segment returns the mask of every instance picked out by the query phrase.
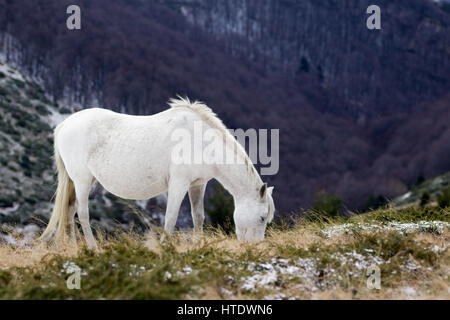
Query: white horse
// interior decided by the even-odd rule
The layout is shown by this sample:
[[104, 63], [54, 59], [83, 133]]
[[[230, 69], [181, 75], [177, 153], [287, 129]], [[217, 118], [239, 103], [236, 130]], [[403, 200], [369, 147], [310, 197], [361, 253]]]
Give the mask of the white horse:
[[[258, 241], [263, 240], [266, 226], [273, 218], [275, 208], [272, 197], [273, 187], [268, 187], [260, 178], [244, 149], [229, 132], [218, 117], [204, 104], [180, 98], [171, 100], [169, 110], [149, 116], [133, 116], [116, 113], [109, 110], [97, 108], [83, 110], [72, 115], [56, 127], [54, 135], [55, 141], [54, 148], [58, 174], [58, 183], [54, 208], [49, 223], [41, 238], [48, 240], [54, 236], [58, 241], [66, 236], [68, 225], [70, 238], [74, 241], [74, 217], [77, 212], [88, 247], [92, 249], [98, 249], [89, 222], [88, 197], [93, 184], [96, 180], [108, 191], [121, 198], [136, 200], [148, 199], [168, 191], [168, 197], [164, 229], [169, 235], [173, 233], [181, 203], [187, 191], [190, 199], [194, 231], [201, 232], [203, 227], [204, 213], [203, 199], [207, 182], [215, 177], [233, 196], [235, 206], [234, 217], [237, 239], [247, 241]], [[205, 128], [213, 129], [218, 142], [228, 155], [230, 151], [240, 160], [233, 163], [216, 163], [212, 161], [204, 161], [200, 163], [180, 163], [174, 160], [174, 148], [191, 150], [191, 140], [174, 141], [175, 132], [192, 133], [191, 137], [198, 140], [198, 134], [194, 134], [195, 126], [200, 122]], [[211, 159], [218, 156], [212, 151], [202, 147], [203, 159]]]

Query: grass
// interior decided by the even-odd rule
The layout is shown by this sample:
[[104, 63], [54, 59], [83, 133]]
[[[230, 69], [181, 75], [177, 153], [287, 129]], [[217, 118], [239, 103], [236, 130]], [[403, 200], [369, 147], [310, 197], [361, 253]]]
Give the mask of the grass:
[[[242, 243], [214, 228], [210, 228], [202, 235], [181, 232], [162, 244], [157, 239], [155, 235], [143, 235], [119, 232], [113, 235], [99, 235], [100, 253], [95, 253], [86, 249], [83, 245], [55, 248], [42, 245], [16, 247], [5, 245], [0, 246], [0, 299], [400, 299], [404, 298], [437, 299], [449, 299], [449, 271], [450, 261], [448, 252], [450, 211], [436, 208], [417, 209], [410, 208], [398, 211], [390, 209], [379, 210], [346, 219], [320, 220], [299, 220], [291, 227], [276, 225], [268, 227], [265, 241], [255, 244]], [[366, 269], [373, 264], [380, 269], [381, 289], [368, 289]], [[74, 264], [81, 269], [81, 290], [68, 290], [66, 281], [70, 275], [68, 271]], [[421, 224], [439, 224], [440, 228], [422, 228]], [[396, 228], [387, 228], [395, 223]]]

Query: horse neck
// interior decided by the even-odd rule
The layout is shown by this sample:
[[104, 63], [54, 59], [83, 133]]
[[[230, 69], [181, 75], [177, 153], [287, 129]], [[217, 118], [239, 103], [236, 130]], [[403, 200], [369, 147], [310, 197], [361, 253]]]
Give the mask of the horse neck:
[[235, 199], [235, 200], [239, 200], [245, 198], [254, 193], [256, 194], [261, 186], [262, 185], [262, 181], [257, 172], [252, 170], [252, 168], [245, 164], [234, 164], [232, 165], [223, 165], [218, 168], [219, 173], [217, 177], [215, 177]]

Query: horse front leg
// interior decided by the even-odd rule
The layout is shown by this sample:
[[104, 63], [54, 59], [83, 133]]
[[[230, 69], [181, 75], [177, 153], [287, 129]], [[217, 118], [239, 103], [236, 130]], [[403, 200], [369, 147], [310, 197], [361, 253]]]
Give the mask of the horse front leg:
[[[168, 235], [172, 235], [174, 231], [181, 204], [189, 186], [189, 182], [181, 180], [172, 178], [169, 182], [168, 192], [168, 196], [166, 212], [165, 217], [165, 225], [164, 227], [165, 231]], [[161, 239], [164, 240], [164, 238]]]
[[203, 233], [204, 211], [204, 197], [206, 186], [206, 182], [205, 184], [192, 186], [189, 189], [189, 196], [191, 207], [191, 213], [193, 221], [194, 227], [194, 233]]

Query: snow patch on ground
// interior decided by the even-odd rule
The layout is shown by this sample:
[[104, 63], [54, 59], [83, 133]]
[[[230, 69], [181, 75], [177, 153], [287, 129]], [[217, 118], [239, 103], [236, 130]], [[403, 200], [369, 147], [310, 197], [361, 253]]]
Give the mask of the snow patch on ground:
[[8, 66], [7, 64], [1, 63], [0, 66], [0, 72], [4, 73], [6, 75], [10, 78], [21, 81], [25, 82], [25, 79], [21, 73], [14, 69]]
[[417, 296], [418, 294], [416, 290], [413, 288], [408, 286], [406, 287], [401, 288], [401, 291], [406, 295], [408, 299], [411, 299]]
[[[18, 247], [21, 247], [33, 244], [37, 235], [40, 231], [40, 229], [37, 225], [29, 224], [23, 227], [19, 227], [15, 228], [13, 234], [9, 232], [5, 234], [0, 233], [0, 242], [5, 242], [6, 244]], [[1, 228], [7, 230], [9, 227], [5, 225]]]
[[[344, 252], [336, 252], [329, 255], [330, 260], [325, 267], [319, 258], [278, 259], [273, 257], [269, 262], [249, 263], [245, 268], [253, 274], [240, 278], [240, 289], [244, 291], [257, 292], [261, 290], [273, 290], [280, 291], [279, 294], [273, 293], [265, 297], [267, 299], [294, 299], [299, 298], [294, 296], [287, 296], [281, 292], [283, 289], [283, 283], [288, 283], [295, 279], [297, 283], [296, 288], [298, 292], [302, 292], [308, 294], [312, 294], [317, 291], [339, 287], [343, 277], [348, 277], [356, 279], [366, 277], [366, 271], [373, 265], [378, 266], [391, 263], [390, 259], [385, 259], [381, 256], [376, 255], [375, 250], [369, 249], [364, 249], [363, 252], [352, 251]], [[404, 273], [412, 273], [423, 268], [411, 259], [410, 259], [398, 265]], [[346, 269], [346, 276], [338, 272], [337, 267]], [[430, 247], [429, 250], [445, 250], [441, 248]], [[406, 289], [408, 294], [413, 295], [411, 289]]]
[[71, 115], [69, 114], [62, 114], [57, 111], [52, 109], [52, 111], [51, 109], [52, 114], [48, 116], [49, 122], [49, 124], [53, 127], [55, 127], [61, 123], [67, 118]]
[[272, 258], [270, 262], [255, 264], [257, 263], [250, 263], [247, 268], [250, 271], [254, 272], [254, 274], [240, 279], [242, 283], [241, 289], [247, 291], [256, 291], [260, 289], [279, 288], [279, 282], [291, 280], [295, 278], [301, 278], [303, 283], [307, 283], [309, 287], [318, 289], [315, 284], [315, 277], [319, 276], [320, 273], [317, 269], [317, 260], [310, 258], [299, 258], [296, 260]]
[[405, 200], [410, 197], [412, 193], [411, 192], [407, 192], [407, 193], [399, 197], [399, 200]]
[[5, 208], [1, 209], [0, 212], [0, 213], [4, 215], [8, 215], [15, 212], [19, 207], [21, 205], [17, 202], [15, 203], [14, 203], [13, 207]]
[[354, 230], [361, 231], [396, 231], [401, 233], [406, 234], [414, 232], [432, 232], [440, 234], [444, 232], [446, 228], [450, 228], [450, 223], [441, 221], [418, 221], [420, 222], [406, 223], [394, 222], [390, 222], [386, 224], [380, 223], [365, 224], [355, 223], [347, 223], [339, 225], [332, 226], [325, 229], [321, 231], [326, 237], [330, 238], [336, 236], [340, 234], [344, 234], [350, 232]]

